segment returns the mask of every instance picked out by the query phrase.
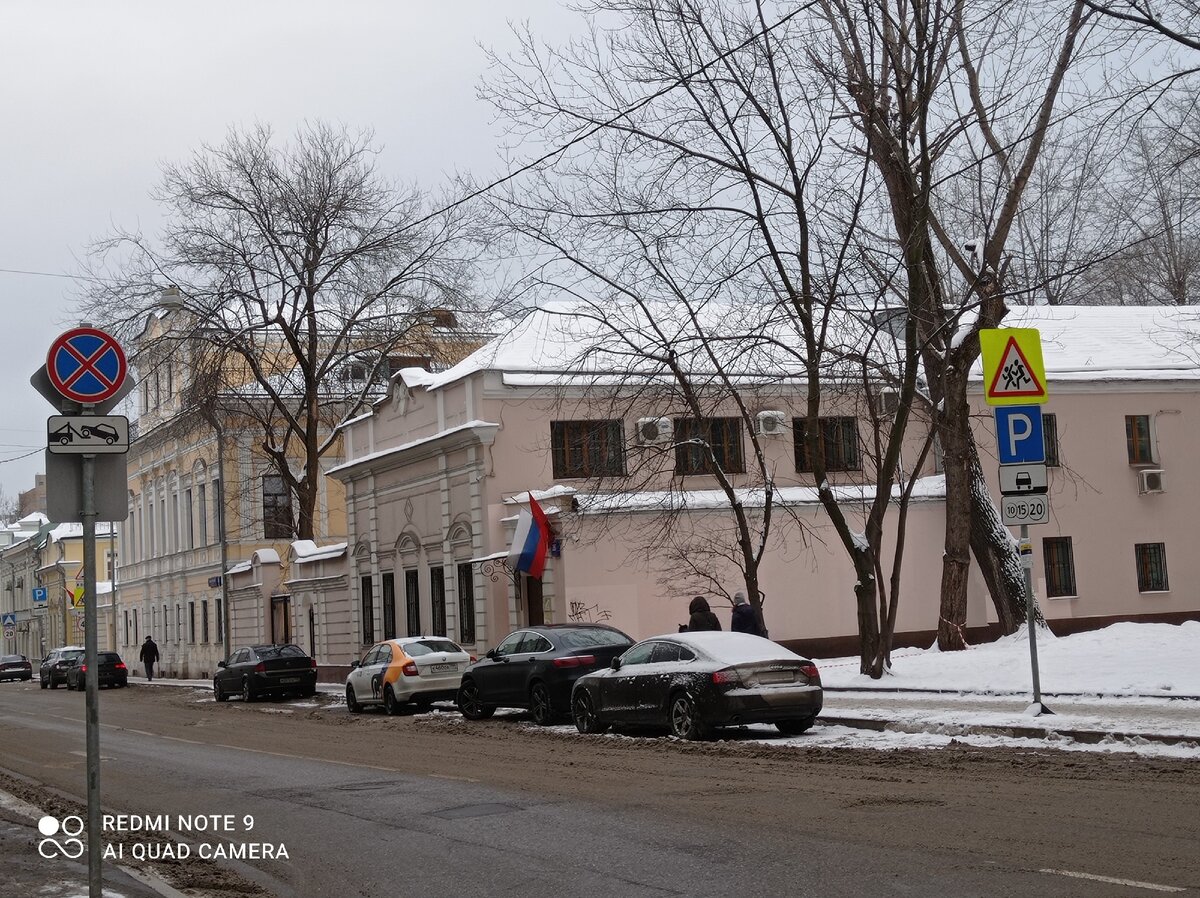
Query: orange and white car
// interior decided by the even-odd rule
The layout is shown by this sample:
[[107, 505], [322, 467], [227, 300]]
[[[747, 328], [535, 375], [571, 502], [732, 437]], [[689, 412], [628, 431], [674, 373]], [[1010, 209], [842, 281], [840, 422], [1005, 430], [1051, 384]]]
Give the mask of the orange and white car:
[[426, 708], [434, 701], [455, 699], [463, 671], [475, 659], [454, 642], [442, 636], [414, 636], [389, 639], [374, 645], [359, 662], [353, 662], [346, 683], [346, 701], [349, 711], [356, 713], [369, 705], [382, 705], [388, 714], [396, 714], [401, 704], [411, 702]]

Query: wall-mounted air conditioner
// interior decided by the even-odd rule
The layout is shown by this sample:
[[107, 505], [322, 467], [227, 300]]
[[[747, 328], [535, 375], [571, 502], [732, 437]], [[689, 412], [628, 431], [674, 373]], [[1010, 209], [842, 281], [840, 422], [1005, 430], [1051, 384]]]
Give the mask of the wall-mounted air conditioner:
[[662, 417], [660, 418], [643, 418], [638, 420], [637, 425], [638, 441], [645, 445], [669, 442], [673, 436], [673, 421], [669, 418]]
[[1161, 469], [1142, 469], [1138, 471], [1138, 486], [1140, 494], [1146, 494], [1161, 493], [1165, 491], [1164, 482], [1164, 471]]
[[766, 436], [783, 435], [787, 430], [787, 417], [785, 412], [776, 410], [766, 410], [758, 413], [756, 417], [755, 427], [758, 434]]

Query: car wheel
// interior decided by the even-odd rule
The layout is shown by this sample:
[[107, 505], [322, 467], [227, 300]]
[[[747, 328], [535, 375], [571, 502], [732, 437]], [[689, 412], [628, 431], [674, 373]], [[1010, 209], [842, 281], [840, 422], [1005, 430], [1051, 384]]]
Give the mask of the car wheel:
[[347, 685], [346, 690], [346, 701], [347, 707], [350, 713], [361, 713], [362, 707], [356, 697], [352, 686]]
[[39, 684], [41, 689], [45, 689], [48, 688], [48, 684], [46, 680], [39, 678]]
[[680, 739], [697, 740], [704, 738], [706, 734], [706, 728], [701, 721], [693, 698], [687, 692], [678, 692], [671, 698], [669, 709], [669, 720], [671, 733]]
[[545, 683], [539, 681], [534, 683], [530, 690], [530, 708], [533, 719], [540, 726], [546, 726], [554, 724], [556, 715], [551, 700], [549, 690]]
[[601, 733], [608, 729], [607, 725], [601, 723], [596, 715], [592, 699], [588, 692], [582, 688], [577, 690], [573, 698], [572, 705], [573, 718], [578, 731], [584, 734], [594, 734]]
[[218, 680], [214, 678], [213, 687], [214, 698], [216, 702], [226, 702], [229, 696], [223, 692], [223, 691]]
[[68, 678], [65, 685], [68, 691], [73, 691], [74, 687], [70, 679]]
[[399, 712], [399, 703], [396, 698], [391, 686], [387, 685], [384, 690], [384, 695], [383, 704], [385, 713], [392, 717]]
[[247, 678], [242, 681], [242, 698], [243, 702], [248, 703], [254, 701], [257, 697], [256, 693], [251, 688], [249, 679]]
[[463, 716], [470, 720], [479, 720], [490, 718], [496, 710], [494, 706], [484, 704], [481, 698], [477, 684], [472, 680], [466, 680], [460, 686], [456, 701], [459, 709]]
[[780, 721], [776, 722], [775, 726], [783, 735], [792, 736], [796, 736], [800, 735], [808, 730], [813, 726], [815, 718], [810, 717], [806, 718]]

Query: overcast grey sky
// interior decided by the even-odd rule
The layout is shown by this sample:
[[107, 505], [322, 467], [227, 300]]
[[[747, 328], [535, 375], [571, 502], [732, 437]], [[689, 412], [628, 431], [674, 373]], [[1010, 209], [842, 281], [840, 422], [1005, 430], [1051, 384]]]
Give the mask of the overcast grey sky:
[[[157, 0], [0, 0], [0, 269], [70, 274], [87, 244], [119, 224], [154, 231], [160, 214], [148, 196], [163, 162], [183, 159], [203, 142], [219, 143], [230, 125], [264, 121], [286, 135], [305, 119], [321, 118], [373, 128], [384, 149], [380, 167], [391, 176], [436, 191], [456, 169], [487, 175], [502, 171], [491, 110], [474, 96], [486, 62], [479, 46], [511, 47], [508, 22], [528, 20], [536, 32], [559, 41], [582, 26], [579, 17], [555, 0], [340, 0], [210, 0], [188, 3]], [[74, 283], [63, 278], [0, 272], [0, 360], [6, 385], [0, 405], [0, 483], [9, 497], [32, 486], [34, 473], [43, 470], [46, 418], [54, 410], [29, 386], [28, 377], [43, 364], [52, 339], [70, 324]]]

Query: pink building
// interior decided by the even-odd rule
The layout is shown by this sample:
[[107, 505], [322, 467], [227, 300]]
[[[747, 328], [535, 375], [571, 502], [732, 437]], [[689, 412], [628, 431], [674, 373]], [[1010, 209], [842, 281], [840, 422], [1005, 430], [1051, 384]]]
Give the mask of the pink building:
[[[677, 630], [692, 594], [705, 592], [725, 626], [740, 576], [728, 558], [730, 509], [711, 476], [691, 464], [681, 436], [696, 425], [651, 378], [616, 377], [613, 361], [579, 364], [590, 326], [556, 308], [531, 313], [516, 328], [443, 373], [404, 369], [383, 401], [345, 427], [347, 461], [330, 472], [346, 484], [352, 628], [361, 646], [391, 634], [442, 632], [481, 652], [516, 627], [537, 622], [605, 621], [637, 638]], [[1195, 560], [1186, 539], [1200, 481], [1184, 468], [1184, 454], [1200, 437], [1199, 366], [1189, 355], [1191, 312], [1177, 308], [1057, 308], [1017, 309], [1006, 324], [1041, 328], [1050, 392], [1045, 412], [1052, 522], [1033, 528], [1035, 589], [1048, 619], [1084, 629], [1117, 618], [1182, 619], [1200, 614]], [[761, 573], [765, 616], [773, 638], [801, 644], [818, 653], [852, 649], [856, 625], [852, 568], [826, 520], [795, 439], [803, 396], [803, 382], [777, 376], [751, 386], [755, 443], [764, 453], [780, 502]], [[909, 517], [898, 628], [901, 642], [930, 642], [936, 624], [944, 521], [943, 488], [933, 452], [925, 470], [905, 472], [918, 480]], [[834, 484], [854, 496], [864, 468], [867, 420], [853, 394], [831, 400], [821, 433]], [[520, 506], [531, 491], [551, 518], [558, 540], [542, 582], [512, 577], [503, 564]], [[719, 406], [702, 420], [711, 441], [735, 465], [752, 437]], [[976, 434], [995, 496], [994, 426], [979, 385]], [[981, 639], [994, 615], [981, 580], [972, 576], [967, 627]], [[924, 424], [916, 421], [904, 456], [915, 459]], [[747, 473], [744, 502], [752, 511], [761, 486]]]

